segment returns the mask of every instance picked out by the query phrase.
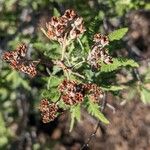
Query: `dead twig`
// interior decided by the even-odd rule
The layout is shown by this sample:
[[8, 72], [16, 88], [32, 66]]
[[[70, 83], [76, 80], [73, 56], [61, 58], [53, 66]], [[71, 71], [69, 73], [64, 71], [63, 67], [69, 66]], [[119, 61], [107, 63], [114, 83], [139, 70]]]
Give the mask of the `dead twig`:
[[[92, 138], [95, 137], [96, 134], [99, 128], [101, 129], [103, 135], [104, 133], [105, 135], [105, 130], [103, 126], [99, 120], [95, 129], [88, 138], [86, 143], [84, 143], [82, 147], [79, 149], [82, 150], [87, 147], [88, 147], [90, 142], [91, 142]], [[104, 92], [104, 96], [102, 102], [101, 108], [101, 112], [103, 112], [107, 104], [106, 92], [105, 94]]]

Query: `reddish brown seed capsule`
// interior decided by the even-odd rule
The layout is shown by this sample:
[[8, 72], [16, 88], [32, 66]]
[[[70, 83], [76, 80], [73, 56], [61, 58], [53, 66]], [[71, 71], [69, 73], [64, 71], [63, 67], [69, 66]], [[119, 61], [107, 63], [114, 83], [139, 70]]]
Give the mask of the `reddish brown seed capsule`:
[[62, 95], [61, 97], [65, 104], [70, 105], [72, 105], [80, 103], [84, 100], [84, 87], [74, 81], [72, 81], [64, 80], [59, 86], [59, 88], [58, 88]]
[[45, 31], [42, 27], [42, 30], [47, 36], [50, 40], [55, 40], [62, 44], [64, 41], [65, 40], [74, 39], [81, 35], [81, 34], [85, 32], [85, 29], [83, 23], [83, 19], [77, 15], [75, 11], [69, 9], [65, 11], [64, 15], [63, 15], [60, 17], [52, 17], [50, 21], [47, 23], [46, 24], [47, 31]]
[[55, 103], [48, 103], [50, 102], [46, 99], [42, 99], [40, 103], [39, 110], [40, 108], [43, 123], [47, 123], [54, 120], [57, 116], [58, 107], [57, 106]]
[[26, 56], [27, 51], [27, 47], [24, 43], [20, 45], [16, 48], [16, 50], [8, 52], [5, 52], [3, 55], [3, 61], [4, 59], [7, 63], [8, 62], [12, 69], [16, 69], [15, 70], [23, 72], [27, 74], [32, 77], [34, 77], [37, 73], [36, 69], [36, 65], [32, 62], [34, 61], [29, 61], [25, 58]]
[[101, 62], [106, 63], [104, 64], [108, 64], [113, 63], [112, 57], [109, 55], [108, 50], [104, 47], [107, 46], [109, 43], [108, 37], [100, 34], [95, 34], [94, 37], [93, 41], [95, 42], [93, 46], [92, 47], [91, 52], [89, 54], [87, 59], [89, 64], [90, 64], [93, 69], [94, 70], [95, 70], [101, 67]]

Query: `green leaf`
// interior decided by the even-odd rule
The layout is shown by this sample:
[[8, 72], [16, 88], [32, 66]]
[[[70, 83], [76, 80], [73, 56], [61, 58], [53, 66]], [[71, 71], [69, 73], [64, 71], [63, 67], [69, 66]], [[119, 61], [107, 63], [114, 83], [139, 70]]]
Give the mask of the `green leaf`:
[[92, 70], [85, 69], [84, 71], [85, 77], [86, 75], [87, 80], [92, 81], [92, 77], [94, 76], [94, 72], [90, 71]]
[[109, 34], [108, 37], [110, 41], [117, 40], [119, 40], [127, 33], [128, 29], [128, 28], [123, 28], [116, 30]]
[[59, 90], [58, 92], [57, 88], [50, 88], [52, 89], [48, 90], [45, 89], [41, 91], [41, 96], [45, 98], [47, 98], [54, 102], [55, 102], [59, 99], [60, 95]]
[[62, 78], [54, 76], [50, 76], [48, 82], [47, 88], [49, 89], [53, 87], [56, 87], [61, 83], [62, 79]]
[[54, 65], [52, 74], [54, 75], [58, 73], [58, 72], [62, 70], [60, 67], [56, 66], [55, 67]]
[[0, 140], [1, 138], [0, 143], [0, 149], [3, 149], [4, 146], [8, 144], [9, 140], [8, 140], [10, 136], [10, 132], [6, 127], [6, 125], [2, 115], [2, 113], [0, 113]]
[[107, 124], [109, 124], [109, 120], [104, 116], [102, 112], [100, 112], [100, 109], [98, 104], [97, 103], [93, 103], [93, 102], [89, 100], [87, 103], [88, 103], [87, 108], [88, 112], [93, 116], [94, 116], [104, 123]]
[[142, 86], [140, 91], [141, 97], [142, 102], [145, 104], [146, 104], [150, 103], [150, 90]]
[[72, 106], [70, 110], [71, 114], [71, 120], [69, 132], [71, 132], [74, 126], [75, 122], [75, 120], [79, 121], [81, 116], [80, 109], [80, 104], [79, 104], [75, 106]]
[[53, 10], [53, 16], [55, 16], [59, 17], [60, 16], [60, 12], [55, 8]]
[[144, 76], [144, 83], [149, 83], [150, 81], [150, 68], [148, 68], [144, 74], [143, 78]]
[[95, 16], [97, 17], [94, 17], [90, 23], [91, 24], [88, 24], [87, 30], [86, 35], [87, 33], [87, 38], [90, 46], [93, 42], [93, 38], [94, 34], [98, 32], [99, 28], [99, 22], [100, 24], [99, 16]]
[[101, 72], [109, 72], [119, 69], [121, 67], [128, 67], [126, 66], [133, 67], [138, 67], [139, 66], [138, 63], [131, 59], [123, 58], [113, 58], [113, 63], [109, 64], [105, 64], [103, 63], [101, 68]]
[[125, 86], [113, 85], [109, 85], [111, 86], [100, 87], [105, 91], [118, 91], [122, 90], [126, 88]]
[[1, 97], [0, 101], [1, 101], [7, 98], [9, 92], [8, 91], [6, 88], [1, 87], [0, 90], [0, 97]]
[[23, 79], [17, 71], [11, 71], [13, 72], [9, 72], [11, 73], [7, 75], [6, 80], [13, 85], [10, 87], [15, 88], [16, 88], [20, 86], [23, 86], [25, 89], [30, 90], [31, 90], [31, 87], [29, 85], [27, 80]]

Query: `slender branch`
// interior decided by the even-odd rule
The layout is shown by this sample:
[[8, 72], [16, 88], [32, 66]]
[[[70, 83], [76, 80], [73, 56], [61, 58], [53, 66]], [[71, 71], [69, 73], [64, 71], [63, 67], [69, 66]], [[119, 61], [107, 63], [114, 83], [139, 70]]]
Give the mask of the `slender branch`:
[[63, 69], [61, 70], [65, 71], [63, 72], [67, 74], [70, 73], [79, 77], [83, 79], [84, 79], [86, 78], [82, 75], [78, 73], [73, 71], [71, 68], [71, 67], [66, 66], [63, 61], [55, 61], [54, 64], [55, 64], [61, 68]]
[[82, 43], [80, 39], [78, 37], [77, 39], [82, 50], [83, 52], [84, 50], [84, 48]]
[[41, 30], [48, 39], [50, 39], [45, 30], [43, 29], [45, 28], [40, 28]]
[[113, 114], [117, 113], [116, 112], [116, 109], [111, 105], [108, 103], [105, 105], [112, 110]]
[[65, 34], [64, 39], [62, 45], [62, 54], [61, 61], [65, 60], [64, 59], [65, 51], [66, 51], [67, 43], [66, 44], [67, 41], [66, 40], [67, 34]]
[[[79, 149], [82, 150], [86, 147], [88, 147], [90, 142], [91, 142], [92, 138], [95, 137], [96, 134], [99, 128], [100, 127], [103, 133], [104, 131], [102, 130], [104, 130], [102, 126], [100, 121], [98, 121], [97, 125], [94, 131], [93, 130], [93, 134], [92, 132], [91, 134], [87, 140], [87, 142], [83, 144], [83, 146]], [[106, 106], [107, 102], [106, 99], [107, 101], [106, 97], [106, 93], [104, 93], [104, 95], [101, 108], [101, 112], [103, 112]]]
[[140, 76], [140, 74], [137, 68], [133, 68], [133, 72], [135, 75], [137, 79], [140, 83], [141, 84], [142, 84], [142, 80]]
[[86, 78], [82, 75], [76, 72], [74, 72], [70, 70], [72, 74], [77, 76], [83, 79], [84, 79]]
[[65, 56], [67, 62], [70, 67], [71, 65], [71, 64], [67, 56]]
[[83, 64], [83, 63], [87, 61], [84, 60], [74, 65], [72, 68], [74, 68], [79, 65]]
[[95, 136], [99, 127], [99, 121], [94, 131], [89, 137], [87, 141], [80, 149], [81, 150], [85, 149], [84, 148], [89, 146], [89, 144], [94, 136]]
[[46, 67], [46, 69], [47, 73], [51, 76], [52, 75], [48, 67]]

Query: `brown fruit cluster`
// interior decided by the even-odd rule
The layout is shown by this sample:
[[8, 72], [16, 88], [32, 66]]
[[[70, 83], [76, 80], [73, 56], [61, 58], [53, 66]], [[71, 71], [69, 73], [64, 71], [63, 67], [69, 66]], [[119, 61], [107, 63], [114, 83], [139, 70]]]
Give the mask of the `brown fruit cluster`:
[[84, 86], [83, 88], [81, 84], [77, 84], [75, 81], [71, 81], [65, 80], [59, 85], [59, 88], [58, 88], [62, 95], [61, 98], [63, 99], [64, 103], [68, 105], [72, 105], [82, 102], [84, 98]]
[[36, 65], [32, 62], [34, 61], [28, 61], [26, 58], [27, 51], [27, 47], [24, 43], [20, 45], [16, 48], [16, 50], [8, 52], [5, 52], [2, 57], [3, 57], [3, 61], [4, 59], [7, 63], [8, 62], [12, 69], [14, 69], [18, 71], [21, 71], [31, 76], [32, 77], [34, 77], [37, 73], [36, 69]]
[[54, 40], [57, 41], [62, 44], [64, 41], [65, 40], [74, 39], [78, 37], [80, 35], [85, 32], [85, 29], [83, 23], [83, 18], [78, 16], [74, 10], [69, 9], [65, 11], [64, 15], [63, 15], [60, 17], [52, 17], [50, 21], [51, 22], [46, 23], [46, 26], [47, 30], [46, 32], [43, 28], [42, 30], [50, 40]]
[[88, 93], [87, 94], [89, 95], [89, 99], [92, 100], [92, 101], [97, 103], [103, 98], [104, 94], [101, 88], [99, 87], [95, 84], [87, 84], [86, 86]]
[[95, 84], [88, 83], [86, 84], [81, 84], [81, 83], [79, 84], [74, 81], [72, 81], [64, 80], [59, 86], [59, 91], [60, 91], [62, 95], [61, 97], [65, 104], [70, 105], [72, 105], [80, 103], [83, 101], [85, 96], [88, 95], [91, 101], [92, 100], [94, 102], [99, 102], [103, 96], [103, 93], [101, 89]]
[[58, 107], [57, 106], [55, 103], [48, 103], [50, 102], [46, 99], [42, 99], [40, 103], [39, 109], [41, 112], [42, 119], [43, 123], [47, 123], [54, 120], [57, 116]]
[[[73, 105], [78, 104], [82, 102], [83, 102], [85, 96], [88, 96], [90, 100], [97, 103], [98, 102], [103, 98], [103, 93], [101, 89], [95, 84], [89, 83], [85, 84], [74, 82], [76, 81], [64, 80], [59, 86], [58, 88], [61, 93], [61, 98], [66, 105]], [[43, 123], [47, 123], [54, 120], [57, 117], [58, 107], [56, 103], [48, 103], [50, 102], [46, 99], [42, 99], [40, 103], [39, 110], [40, 108]]]
[[87, 59], [89, 64], [91, 65], [94, 70], [99, 68], [101, 67], [100, 62], [102, 62], [106, 64], [109, 64], [113, 62], [112, 59], [112, 57], [108, 54], [108, 50], [104, 47], [110, 44], [109, 43], [108, 37], [100, 34], [95, 34], [94, 37], [93, 41], [95, 42], [90, 53], [89, 54]]

